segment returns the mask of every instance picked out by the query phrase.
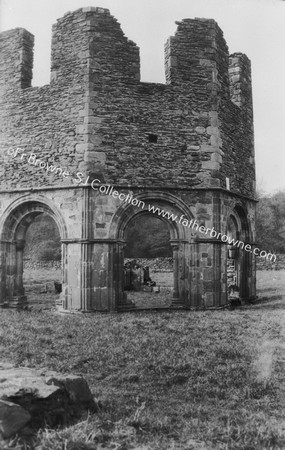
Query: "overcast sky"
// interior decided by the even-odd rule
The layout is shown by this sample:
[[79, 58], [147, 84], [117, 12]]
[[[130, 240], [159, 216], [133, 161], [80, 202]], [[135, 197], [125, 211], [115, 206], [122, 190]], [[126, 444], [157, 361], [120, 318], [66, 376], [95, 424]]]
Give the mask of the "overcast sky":
[[285, 130], [285, 58], [284, 54], [285, 36], [285, 1], [279, 0], [0, 0], [0, 31], [22, 26], [35, 35], [35, 56], [33, 85], [38, 86], [49, 83], [51, 28], [52, 24], [65, 13], [86, 6], [99, 6], [108, 8], [119, 21], [125, 34], [140, 47], [141, 57], [141, 81], [164, 82], [164, 43], [169, 36], [174, 34], [176, 28], [175, 21], [184, 18], [202, 17], [215, 19], [223, 31], [230, 53], [239, 51], [247, 54], [252, 63], [252, 73], [254, 105], [255, 145], [258, 184], [265, 192], [273, 192], [279, 189], [285, 189], [285, 148], [283, 135]]

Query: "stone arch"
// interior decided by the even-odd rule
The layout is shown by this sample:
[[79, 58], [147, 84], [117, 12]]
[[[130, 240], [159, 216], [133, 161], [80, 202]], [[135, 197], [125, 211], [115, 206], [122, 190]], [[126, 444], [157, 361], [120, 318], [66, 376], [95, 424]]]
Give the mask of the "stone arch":
[[9, 205], [3, 213], [0, 220], [0, 240], [9, 239], [15, 228], [24, 217], [25, 216], [32, 213], [39, 214], [44, 212], [49, 214], [55, 221], [58, 227], [62, 239], [67, 239], [67, 228], [64, 220], [58, 208], [46, 197], [42, 195], [36, 195], [28, 194], [19, 198]]
[[[28, 194], [19, 198], [9, 205], [2, 215], [0, 222], [0, 231], [1, 259], [0, 263], [1, 273], [0, 296], [0, 305], [5, 306], [24, 307], [27, 302], [25, 295], [23, 284], [23, 253], [24, 249], [26, 232], [29, 226], [35, 217], [42, 213], [46, 213], [53, 218], [58, 227], [61, 239], [67, 238], [67, 229], [63, 218], [60, 212], [57, 208], [49, 199], [42, 195], [36, 195]], [[62, 255], [62, 262], [64, 260]]]
[[[146, 192], [136, 195], [136, 199], [145, 203], [145, 208], [137, 209], [133, 205], [126, 203], [122, 203], [116, 212], [113, 218], [110, 229], [110, 237], [116, 239], [122, 239], [123, 230], [127, 223], [139, 212], [150, 213], [147, 208], [147, 205], [160, 207], [170, 212], [169, 209], [175, 210], [178, 216], [181, 214], [190, 219], [195, 219], [190, 209], [183, 201], [172, 194], [159, 191], [156, 192]], [[173, 239], [186, 238], [185, 227], [178, 223], [175, 224], [168, 219], [164, 219], [169, 221], [173, 227], [172, 226]], [[156, 215], [157, 217], [161, 216]]]
[[[253, 271], [253, 252], [245, 251], [244, 246], [252, 241], [252, 231], [251, 226], [246, 209], [241, 203], [237, 203], [228, 215], [227, 226], [227, 235], [229, 235], [237, 241], [239, 241], [245, 245], [240, 244], [233, 246], [228, 246], [227, 259], [227, 271], [229, 275], [229, 267], [234, 270], [236, 279], [234, 283], [237, 289], [236, 294], [242, 300], [248, 299], [250, 296], [249, 286], [251, 285], [251, 278]], [[227, 289], [229, 294], [230, 283], [228, 275], [227, 280]], [[233, 222], [235, 225], [236, 231], [233, 233]]]
[[148, 208], [148, 205], [163, 209], [168, 212], [177, 216], [176, 221], [154, 214], [154, 216], [165, 222], [169, 228], [170, 234], [170, 241], [173, 251], [174, 284], [173, 295], [173, 304], [180, 305], [184, 305], [185, 301], [185, 270], [186, 256], [190, 253], [189, 246], [192, 239], [192, 235], [190, 229], [183, 226], [179, 222], [179, 217], [182, 215], [190, 220], [194, 218], [188, 206], [180, 199], [171, 194], [158, 191], [160, 192], [145, 192], [134, 197], [145, 204], [143, 208], [141, 204], [139, 208], [130, 204], [122, 203], [113, 218], [110, 228], [110, 237], [116, 240], [115, 254], [113, 259], [114, 263], [114, 278], [116, 304], [116, 308], [125, 307], [125, 299], [123, 289], [124, 278], [123, 274], [125, 235], [128, 225], [137, 217], [151, 213]]

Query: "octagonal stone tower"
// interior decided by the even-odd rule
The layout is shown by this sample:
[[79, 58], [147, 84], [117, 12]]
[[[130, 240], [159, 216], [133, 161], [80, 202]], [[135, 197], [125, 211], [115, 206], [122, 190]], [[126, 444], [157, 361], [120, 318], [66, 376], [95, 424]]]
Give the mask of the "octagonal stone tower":
[[[90, 7], [67, 13], [53, 27], [50, 84], [42, 87], [31, 87], [33, 56], [33, 35], [20, 27], [0, 34], [1, 57], [0, 72], [0, 157], [0, 224], [1, 258], [0, 305], [23, 307], [27, 301], [23, 286], [23, 252], [26, 231], [33, 218], [44, 212], [53, 217], [59, 228], [62, 244], [62, 290], [60, 309], [67, 311], [109, 311], [125, 308], [123, 260], [126, 232], [131, 221], [140, 214], [151, 214], [152, 206], [169, 214], [159, 214], [169, 227], [174, 260], [174, 281], [173, 304], [187, 308], [221, 306], [227, 303], [227, 268], [229, 264], [229, 247], [212, 230], [225, 234], [230, 233], [246, 243], [253, 244], [255, 236], [255, 173], [250, 60], [242, 53], [229, 54], [222, 32], [214, 20], [186, 19], [179, 22], [176, 34], [165, 45], [166, 84], [140, 82], [139, 48], [125, 37], [118, 22], [106, 9]], [[255, 266], [253, 253], [239, 251], [234, 262], [235, 276], [240, 298], [245, 300], [255, 298]], [[201, 232], [201, 225], [209, 232]]]

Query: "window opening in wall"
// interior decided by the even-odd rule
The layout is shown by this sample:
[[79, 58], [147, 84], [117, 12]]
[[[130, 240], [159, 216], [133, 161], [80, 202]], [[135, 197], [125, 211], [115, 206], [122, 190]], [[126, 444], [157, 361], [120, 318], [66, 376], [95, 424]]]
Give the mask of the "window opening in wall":
[[158, 141], [158, 136], [155, 134], [149, 134], [148, 138], [150, 143], [157, 143]]

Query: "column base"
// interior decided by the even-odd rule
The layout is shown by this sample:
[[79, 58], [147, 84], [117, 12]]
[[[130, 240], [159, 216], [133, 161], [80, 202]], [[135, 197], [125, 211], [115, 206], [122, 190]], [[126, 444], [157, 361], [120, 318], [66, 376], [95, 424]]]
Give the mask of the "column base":
[[8, 308], [9, 306], [9, 302], [7, 301], [2, 301], [4, 302], [0, 303], [0, 308], [5, 309], [3, 308]]
[[117, 310], [132, 310], [136, 309], [136, 306], [134, 302], [130, 301], [126, 301], [126, 302], [119, 303], [117, 307]]
[[185, 303], [184, 300], [183, 300], [178, 297], [173, 297], [171, 303], [171, 307], [181, 307], [181, 308], [185, 307]]
[[133, 301], [129, 300], [127, 296], [127, 292], [123, 292], [123, 293], [118, 300], [117, 306], [117, 310], [126, 310], [135, 309], [136, 307], [135, 303]]
[[27, 297], [24, 295], [20, 296], [16, 296], [12, 297], [13, 298], [9, 300], [7, 307], [11, 308], [20, 309], [26, 309], [28, 308], [28, 304]]

